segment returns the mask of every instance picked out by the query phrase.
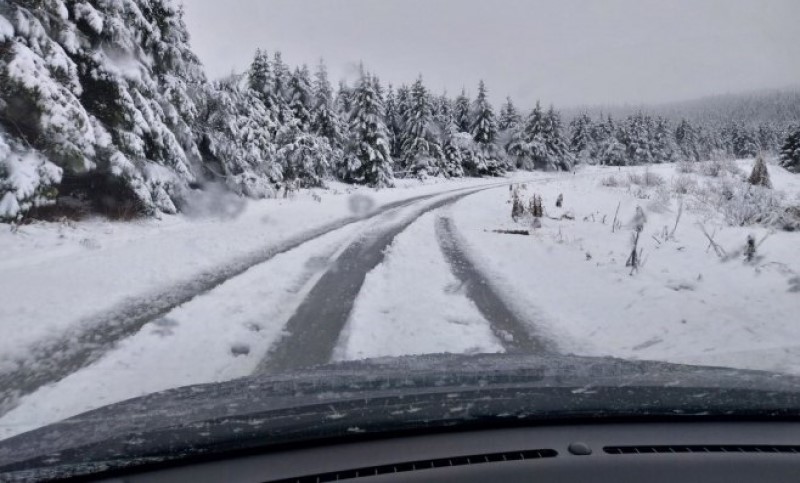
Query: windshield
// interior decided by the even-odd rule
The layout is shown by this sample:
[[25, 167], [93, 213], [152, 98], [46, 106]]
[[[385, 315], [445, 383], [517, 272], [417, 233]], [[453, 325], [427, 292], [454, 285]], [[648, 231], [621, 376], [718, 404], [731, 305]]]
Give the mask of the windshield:
[[[4, 0], [0, 10], [0, 441], [118, 402], [191, 385], [291, 375], [332, 363], [405, 356], [392, 377], [411, 371], [418, 356], [458, 354], [446, 367], [455, 377], [491, 353], [533, 357], [542, 364], [572, 355], [570, 368], [597, 357], [800, 375], [800, 29], [800, 3], [793, 0], [681, 1], [282, 0]], [[655, 392], [699, 379], [674, 377], [669, 365], [645, 365]], [[757, 389], [756, 376], [710, 372], [701, 381]], [[356, 364], [347, 374], [390, 378], [385, 365], [377, 373]], [[600, 370], [604, 384], [625, 383], [624, 374]], [[612, 413], [627, 404], [619, 398], [595, 407]]]

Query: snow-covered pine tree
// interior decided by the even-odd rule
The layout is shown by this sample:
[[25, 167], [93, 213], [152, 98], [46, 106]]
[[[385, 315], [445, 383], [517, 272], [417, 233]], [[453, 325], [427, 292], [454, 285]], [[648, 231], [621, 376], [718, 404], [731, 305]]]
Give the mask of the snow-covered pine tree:
[[[397, 156], [396, 161], [399, 162], [403, 159], [403, 146], [405, 142], [405, 137], [406, 125], [411, 107], [411, 91], [409, 87], [405, 85], [401, 85], [397, 91], [396, 102], [395, 127], [397, 134], [394, 140], [393, 153]], [[398, 169], [402, 169], [401, 165]]]
[[338, 155], [331, 146], [327, 138], [300, 130], [299, 124], [295, 122], [288, 129], [281, 144], [276, 153], [276, 157], [283, 169], [283, 178], [293, 182], [298, 187], [316, 187], [324, 185], [324, 180], [329, 177], [333, 162], [337, 163]]
[[780, 152], [781, 166], [792, 172], [800, 173], [800, 125], [791, 129], [782, 146]]
[[563, 131], [563, 126], [559, 112], [551, 106], [546, 113], [544, 126], [547, 158], [547, 167], [551, 166], [558, 170], [571, 170], [575, 160], [569, 150]]
[[678, 150], [673, 133], [672, 129], [667, 120], [662, 117], [658, 117], [655, 122], [655, 126], [652, 135], [653, 138], [651, 144], [652, 156], [653, 162], [660, 163], [675, 162]]
[[454, 119], [454, 105], [452, 100], [448, 97], [446, 93], [439, 96], [432, 96], [433, 112], [434, 120], [441, 130], [444, 131]]
[[493, 109], [488, 99], [488, 92], [482, 79], [479, 84], [477, 97], [473, 105], [472, 123], [470, 127], [470, 132], [477, 143], [483, 145], [489, 145], [495, 142], [497, 134], [497, 123]]
[[570, 124], [570, 129], [571, 133], [569, 147], [577, 163], [591, 163], [593, 153], [596, 150], [592, 133], [594, 127], [590, 117], [584, 113], [575, 118]]
[[[18, 141], [4, 143], [15, 152], [22, 146], [43, 156], [28, 171], [51, 173], [33, 180], [23, 191], [15, 182], [2, 184], [14, 188], [18, 216], [30, 203], [24, 193], [43, 192], [38, 186], [57, 183], [59, 167], [69, 186], [62, 194], [81, 191], [96, 203], [98, 208], [112, 212], [120, 208], [152, 214], [177, 211], [175, 202], [185, 188], [196, 179], [200, 157], [191, 127], [197, 111], [191, 92], [206, 81], [199, 62], [190, 49], [181, 10], [168, 0], [122, 0], [115, 2], [70, 2], [51, 0], [28, 7], [28, 1], [0, 4], [3, 27], [0, 55], [0, 120], [6, 136], [14, 136]], [[3, 169], [5, 173], [20, 173], [21, 164]], [[0, 197], [11, 205], [7, 190]]]
[[777, 131], [774, 125], [767, 123], [761, 123], [758, 127], [757, 132], [758, 142], [760, 150], [766, 153], [777, 153], [779, 146]]
[[401, 155], [400, 151], [402, 147], [398, 140], [401, 136], [398, 123], [398, 109], [395, 91], [391, 84], [387, 87], [384, 105], [384, 118], [388, 133], [392, 157], [398, 160]]
[[275, 82], [268, 53], [258, 48], [248, 71], [248, 85], [258, 96], [264, 104], [267, 109], [274, 109], [280, 104], [275, 96]]
[[313, 118], [311, 128], [313, 133], [326, 138], [331, 146], [334, 150], [342, 148], [344, 139], [342, 122], [334, 106], [333, 92], [328, 77], [327, 68], [321, 60], [315, 73], [313, 91], [314, 95], [313, 110]]
[[289, 103], [291, 99], [291, 94], [289, 88], [289, 84], [291, 76], [289, 68], [284, 62], [280, 51], [276, 51], [273, 56], [272, 67], [274, 82], [274, 94], [278, 102], [285, 105]]
[[309, 132], [313, 118], [313, 97], [309, 69], [305, 65], [296, 69], [290, 76], [287, 88], [287, 93], [289, 97], [289, 102], [288, 106], [292, 113], [298, 129], [303, 132]]
[[353, 89], [346, 84], [343, 80], [339, 80], [338, 86], [334, 104], [336, 111], [341, 119], [349, 119], [349, 115], [352, 109], [352, 105]]
[[506, 97], [506, 102], [503, 104], [498, 121], [498, 126], [499, 130], [504, 131], [510, 130], [516, 128], [521, 122], [521, 116], [519, 113], [510, 97]]
[[616, 124], [610, 114], [605, 121], [597, 124], [598, 128], [595, 132], [597, 151], [595, 156], [599, 164], [606, 166], [626, 166], [629, 162], [625, 146], [620, 140], [621, 130]]
[[684, 160], [691, 161], [700, 161], [700, 155], [698, 143], [699, 142], [697, 133], [695, 128], [690, 124], [688, 120], [683, 119], [675, 130], [675, 139], [681, 156]]
[[729, 131], [732, 154], [738, 158], [747, 158], [757, 156], [759, 149], [758, 141], [755, 134], [747, 127], [741, 123], [737, 123], [732, 125]]
[[563, 131], [559, 114], [551, 107], [547, 112], [543, 111], [538, 101], [535, 107], [528, 116], [523, 126], [513, 136], [508, 146], [508, 152], [515, 160], [520, 169], [557, 170], [570, 170], [573, 163], [572, 158], [563, 135]]
[[443, 166], [444, 174], [449, 177], [460, 177], [464, 175], [464, 158], [462, 146], [465, 136], [467, 141], [471, 141], [471, 137], [465, 133], [461, 133], [452, 116], [442, 130], [441, 140], [443, 160]]
[[392, 161], [387, 131], [381, 115], [383, 110], [374, 88], [374, 84], [369, 75], [364, 74], [353, 92], [352, 99], [352, 107], [349, 120], [349, 134], [345, 157], [343, 178], [348, 181], [379, 187], [389, 186], [393, 185]]
[[275, 192], [275, 186], [283, 180], [282, 169], [276, 159], [276, 145], [272, 135], [277, 131], [277, 119], [274, 112], [266, 107], [257, 92], [244, 85], [237, 75], [204, 86], [204, 95], [198, 97], [198, 113], [195, 131], [200, 143], [200, 149], [209, 178], [213, 180], [222, 179], [227, 186], [237, 193], [256, 198], [269, 196]]
[[505, 171], [507, 167], [507, 161], [504, 150], [497, 143], [497, 123], [494, 111], [488, 99], [488, 92], [483, 80], [479, 82], [478, 94], [472, 106], [472, 123], [470, 131], [475, 142], [481, 150], [481, 163], [474, 167], [475, 174], [495, 176]]
[[456, 98], [454, 106], [454, 121], [457, 127], [460, 132], [470, 133], [472, 124], [471, 111], [471, 105], [470, 100], [463, 88], [461, 94]]
[[420, 76], [412, 86], [411, 91], [410, 103], [406, 118], [403, 140], [402, 152], [403, 156], [403, 170], [408, 174], [415, 176], [435, 176], [443, 172], [442, 160], [443, 156], [436, 132], [433, 117], [433, 111], [430, 102], [430, 97]]
[[640, 112], [629, 117], [625, 123], [620, 126], [620, 132], [619, 139], [625, 147], [629, 164], [636, 165], [641, 165], [653, 163], [653, 157], [652, 153], [653, 149], [651, 142], [652, 138], [651, 131], [651, 119], [646, 115]]

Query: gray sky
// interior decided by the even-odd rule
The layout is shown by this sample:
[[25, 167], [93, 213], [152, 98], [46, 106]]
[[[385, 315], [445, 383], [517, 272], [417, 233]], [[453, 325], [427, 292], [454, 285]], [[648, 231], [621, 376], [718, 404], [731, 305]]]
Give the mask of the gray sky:
[[183, 0], [193, 46], [213, 78], [247, 68], [257, 47], [281, 51], [289, 65], [316, 64], [319, 58], [325, 58], [333, 82], [353, 77], [360, 59], [387, 83], [410, 83], [421, 73], [431, 89], [455, 94], [464, 86], [474, 93], [478, 79], [485, 79], [495, 104], [509, 94], [522, 107], [530, 107], [537, 99], [564, 107], [584, 104], [647, 103], [687, 99], [702, 96], [800, 84], [800, 0], [277, 0]]

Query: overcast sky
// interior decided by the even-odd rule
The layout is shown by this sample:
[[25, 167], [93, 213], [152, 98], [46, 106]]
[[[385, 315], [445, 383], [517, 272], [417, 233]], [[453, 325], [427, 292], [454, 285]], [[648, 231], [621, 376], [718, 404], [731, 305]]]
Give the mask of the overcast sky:
[[528, 107], [538, 99], [564, 107], [588, 104], [650, 103], [694, 98], [702, 96], [800, 84], [800, 0], [321, 0], [183, 0], [193, 45], [212, 78], [246, 69], [257, 47], [282, 52], [287, 63], [315, 65], [321, 57], [327, 62], [333, 82], [353, 77], [359, 60], [388, 83], [410, 83], [421, 73], [430, 89], [456, 94], [463, 86], [474, 93], [478, 79], [484, 78], [496, 103], [509, 94], [521, 106]]

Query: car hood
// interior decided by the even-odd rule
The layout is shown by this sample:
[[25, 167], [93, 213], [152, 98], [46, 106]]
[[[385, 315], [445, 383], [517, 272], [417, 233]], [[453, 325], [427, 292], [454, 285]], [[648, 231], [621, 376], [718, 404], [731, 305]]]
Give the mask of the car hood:
[[288, 374], [255, 376], [219, 383], [182, 387], [110, 405], [0, 442], [0, 478], [32, 480], [89, 474], [152, 463], [244, 451], [273, 449], [292, 443], [368, 437], [400, 432], [526, 424], [557, 420], [601, 420], [627, 418], [778, 418], [797, 419], [800, 414], [800, 378], [766, 372], [680, 365], [657, 362], [566, 356], [495, 355], [431, 355], [337, 363]]

